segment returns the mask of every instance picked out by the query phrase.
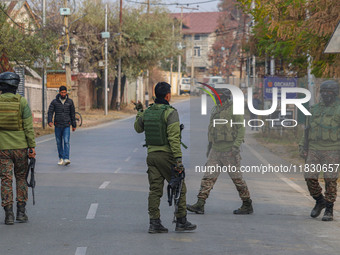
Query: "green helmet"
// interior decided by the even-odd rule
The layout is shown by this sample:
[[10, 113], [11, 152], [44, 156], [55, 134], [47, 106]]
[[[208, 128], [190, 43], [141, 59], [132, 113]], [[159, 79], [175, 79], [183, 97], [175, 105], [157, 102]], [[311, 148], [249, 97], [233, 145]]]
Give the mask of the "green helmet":
[[20, 84], [20, 79], [19, 75], [13, 72], [5, 72], [0, 74], [0, 85], [8, 85], [13, 87], [18, 88], [19, 82]]
[[329, 80], [322, 82], [322, 83], [320, 87], [320, 93], [324, 92], [328, 92], [329, 91], [333, 92], [337, 95], [339, 95], [339, 83], [334, 80]]

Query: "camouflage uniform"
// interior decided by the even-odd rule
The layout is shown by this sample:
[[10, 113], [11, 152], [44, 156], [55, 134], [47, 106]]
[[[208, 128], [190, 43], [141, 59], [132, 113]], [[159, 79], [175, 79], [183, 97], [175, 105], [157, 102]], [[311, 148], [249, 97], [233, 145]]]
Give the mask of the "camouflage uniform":
[[17, 196], [16, 201], [21, 202], [26, 202], [28, 198], [28, 190], [26, 180], [26, 175], [28, 168], [27, 153], [27, 149], [19, 149], [15, 150], [0, 150], [0, 166], [1, 188], [2, 207], [13, 204], [13, 193], [12, 189], [13, 175], [13, 164], [14, 166], [14, 173], [16, 180], [16, 192]]
[[[330, 164], [340, 164], [340, 101], [338, 98], [330, 107], [326, 106], [322, 102], [317, 104], [311, 108], [312, 115], [308, 119], [307, 124], [310, 128], [308, 137], [309, 143], [309, 148], [307, 156], [306, 163], [311, 167], [312, 164], [321, 166], [326, 165], [328, 170]], [[337, 195], [337, 187], [338, 171], [336, 172], [326, 170], [323, 174], [326, 189], [325, 196], [325, 200], [329, 202], [335, 202]], [[306, 170], [304, 176], [311, 196], [316, 197], [322, 194], [322, 189], [318, 180], [319, 175], [318, 171], [312, 172]], [[300, 143], [301, 147], [305, 139], [304, 135]]]
[[[246, 200], [250, 198], [249, 190], [245, 181], [243, 180], [241, 171], [239, 173], [240, 162], [241, 158], [239, 153], [235, 156], [232, 155], [231, 151], [227, 152], [217, 152], [213, 148], [209, 155], [208, 162], [207, 160], [206, 166], [217, 166], [215, 165], [224, 166], [237, 166], [237, 172], [227, 171], [230, 177], [235, 185], [241, 199]], [[201, 181], [201, 185], [199, 193], [197, 197], [205, 200], [208, 198], [209, 194], [221, 172], [216, 171], [212, 173], [210, 172], [206, 172], [203, 177]]]
[[[318, 165], [324, 165], [322, 164], [328, 165], [332, 163], [336, 164], [340, 164], [340, 151], [331, 151], [327, 150], [323, 151], [319, 150], [309, 150], [308, 155], [306, 162], [310, 167], [311, 164]], [[335, 202], [337, 195], [337, 187], [338, 171], [335, 172], [325, 171], [323, 175], [325, 182], [325, 189], [326, 187], [325, 196], [325, 200], [331, 202]], [[320, 185], [318, 180], [320, 173], [316, 171], [313, 173], [305, 171], [305, 179], [311, 196], [316, 197], [322, 194], [322, 189]], [[333, 167], [336, 168], [336, 166]]]
[[[206, 164], [206, 170], [210, 166], [215, 166], [226, 167], [231, 166], [236, 167], [236, 172], [228, 171], [230, 177], [235, 185], [240, 197], [244, 203], [246, 201], [251, 204], [250, 194], [246, 183], [243, 179], [242, 174], [239, 170], [241, 158], [239, 148], [244, 139], [245, 127], [241, 124], [236, 124], [230, 125], [230, 119], [235, 123], [244, 123], [244, 118], [239, 115], [233, 115], [233, 107], [231, 101], [225, 100], [223, 106], [216, 106], [212, 109], [208, 134], [209, 145], [208, 148], [208, 160]], [[207, 199], [211, 190], [221, 172], [217, 171], [213, 172], [207, 171], [202, 178], [199, 192], [197, 196], [199, 201]], [[224, 119], [228, 120], [228, 124], [217, 125], [213, 126], [213, 119]], [[193, 208], [193, 206], [187, 205], [187, 207]], [[201, 213], [204, 213], [203, 209]], [[189, 209], [191, 211], [195, 210]]]
[[[307, 117], [306, 125], [308, 132], [305, 132], [300, 142], [300, 155], [306, 159], [305, 173], [304, 175], [310, 194], [317, 202], [311, 212], [310, 216], [314, 218], [318, 217], [323, 209], [326, 208], [322, 221], [333, 221], [333, 208], [337, 195], [337, 189], [338, 169], [340, 161], [340, 99], [338, 98], [339, 92], [339, 84], [335, 81], [329, 80], [322, 83], [320, 87], [321, 102], [311, 107], [311, 116]], [[322, 189], [319, 183], [318, 178], [321, 171], [325, 181], [325, 195], [322, 194]]]

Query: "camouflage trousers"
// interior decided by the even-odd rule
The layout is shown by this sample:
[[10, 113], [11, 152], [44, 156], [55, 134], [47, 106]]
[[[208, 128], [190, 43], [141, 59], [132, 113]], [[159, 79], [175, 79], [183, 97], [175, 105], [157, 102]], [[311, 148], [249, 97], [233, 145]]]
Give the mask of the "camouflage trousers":
[[0, 150], [0, 168], [1, 188], [1, 192], [2, 206], [13, 205], [13, 191], [12, 187], [13, 179], [13, 167], [16, 181], [16, 194], [17, 196], [16, 201], [21, 202], [26, 202], [28, 198], [28, 187], [26, 181], [26, 174], [28, 170], [28, 166], [27, 149], [17, 149], [13, 150]]
[[[308, 172], [305, 168], [304, 176], [311, 196], [316, 197], [322, 194], [322, 188], [319, 183], [318, 179], [321, 171], [323, 173], [323, 177], [325, 182], [325, 200], [329, 202], [335, 202], [337, 195], [337, 184], [338, 174], [339, 170], [335, 171], [337, 167], [331, 164], [340, 164], [340, 151], [330, 151], [312, 150], [308, 150], [308, 156], [306, 162], [308, 166]], [[325, 168], [321, 168], [321, 166], [325, 166]]]
[[[246, 200], [250, 198], [249, 190], [245, 181], [243, 180], [242, 173], [239, 171], [241, 158], [239, 152], [236, 156], [232, 155], [231, 151], [227, 152], [218, 152], [212, 149], [209, 155], [208, 160], [206, 164], [206, 170], [210, 166], [216, 166], [218, 165], [222, 167], [224, 166], [228, 167], [229, 166], [236, 166], [237, 171], [233, 172], [228, 170], [228, 173], [234, 184], [235, 185], [241, 199]], [[212, 171], [207, 171], [202, 178], [198, 198], [206, 200], [208, 197], [221, 172], [222, 171], [218, 171], [210, 172]]]

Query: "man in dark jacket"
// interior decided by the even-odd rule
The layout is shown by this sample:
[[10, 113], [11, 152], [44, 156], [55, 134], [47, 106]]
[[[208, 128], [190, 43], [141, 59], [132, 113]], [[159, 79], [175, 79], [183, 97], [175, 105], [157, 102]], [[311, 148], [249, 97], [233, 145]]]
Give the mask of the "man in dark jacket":
[[70, 138], [70, 127], [72, 124], [72, 131], [76, 131], [75, 110], [73, 101], [68, 96], [67, 89], [64, 85], [59, 88], [59, 93], [56, 97], [51, 103], [49, 107], [48, 114], [48, 124], [51, 128], [53, 124], [52, 121], [53, 115], [54, 113], [54, 118], [55, 134], [57, 145], [59, 157], [58, 165], [66, 165], [70, 164], [69, 154], [70, 146], [69, 142]]

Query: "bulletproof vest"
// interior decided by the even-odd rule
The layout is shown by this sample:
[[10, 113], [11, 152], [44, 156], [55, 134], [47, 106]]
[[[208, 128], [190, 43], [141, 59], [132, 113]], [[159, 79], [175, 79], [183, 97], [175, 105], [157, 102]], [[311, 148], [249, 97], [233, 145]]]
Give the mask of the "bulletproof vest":
[[[208, 134], [208, 138], [209, 142], [215, 143], [222, 142], [230, 142], [234, 141], [237, 135], [236, 125], [234, 124], [233, 124], [232, 128], [230, 124], [233, 114], [233, 109], [232, 105], [228, 102], [223, 106], [215, 106], [212, 111], [210, 121]], [[213, 124], [213, 120], [215, 119], [224, 119], [228, 121], [228, 123], [226, 124], [216, 124], [214, 128]]]
[[161, 105], [152, 104], [149, 108], [145, 110], [143, 119], [144, 121], [144, 128], [146, 144], [147, 146], [150, 145], [162, 146], [163, 145], [169, 144], [167, 137], [167, 125], [164, 118], [164, 114], [167, 109], [172, 108], [170, 105], [165, 105], [161, 104]]
[[23, 122], [21, 114], [21, 108], [20, 104], [21, 96], [17, 93], [14, 98], [8, 99], [0, 96], [0, 130], [11, 131], [16, 131], [23, 130]]
[[338, 100], [330, 106], [326, 107], [325, 105], [318, 104], [314, 106], [311, 110], [312, 115], [310, 121], [310, 126], [309, 139], [317, 141], [317, 140], [330, 141], [334, 142], [340, 140], [340, 127], [339, 123], [340, 115], [340, 100]]

